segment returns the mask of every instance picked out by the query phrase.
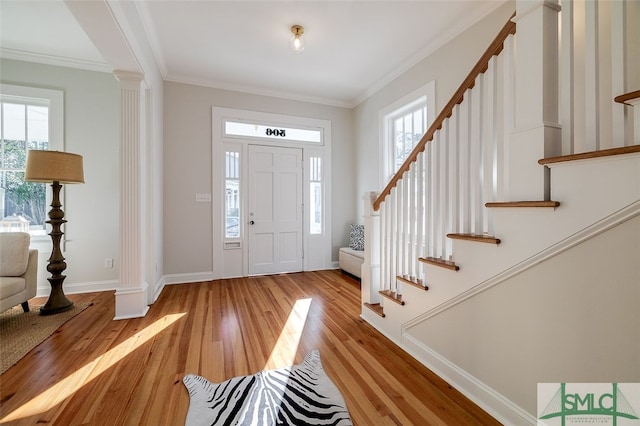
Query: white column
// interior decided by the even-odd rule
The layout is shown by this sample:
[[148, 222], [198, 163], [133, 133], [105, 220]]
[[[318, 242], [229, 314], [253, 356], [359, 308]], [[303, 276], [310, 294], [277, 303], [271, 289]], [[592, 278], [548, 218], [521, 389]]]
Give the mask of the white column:
[[116, 71], [114, 73], [119, 82], [120, 88], [120, 240], [120, 257], [119, 286], [115, 294], [116, 302], [115, 319], [135, 318], [144, 316], [148, 310], [147, 299], [147, 284], [144, 278], [145, 261], [143, 240], [144, 230], [143, 224], [144, 206], [143, 181], [144, 161], [141, 148], [142, 144], [141, 140], [144, 128], [141, 99], [141, 83], [144, 75], [137, 73]]
[[379, 194], [375, 192], [369, 192], [364, 194], [363, 198], [364, 204], [364, 217], [365, 247], [364, 260], [361, 269], [361, 297], [363, 303], [379, 303], [380, 277], [380, 212], [373, 209], [373, 203]]
[[560, 9], [557, 0], [532, 1], [528, 0], [516, 0], [517, 13], [514, 19], [517, 24], [515, 62], [515, 102], [514, 120], [515, 128], [509, 142], [508, 157], [509, 176], [506, 194], [510, 201], [548, 199], [549, 176], [545, 169], [537, 163], [539, 159], [561, 154], [561, 136], [558, 113], [558, 13]]

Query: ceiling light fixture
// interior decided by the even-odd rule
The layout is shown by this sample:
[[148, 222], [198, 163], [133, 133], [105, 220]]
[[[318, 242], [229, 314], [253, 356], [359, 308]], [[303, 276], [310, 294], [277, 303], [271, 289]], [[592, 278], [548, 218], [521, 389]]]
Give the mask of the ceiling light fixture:
[[305, 42], [302, 36], [304, 32], [304, 28], [299, 25], [292, 25], [291, 30], [292, 36], [289, 43], [291, 49], [295, 52], [302, 52], [305, 48]]

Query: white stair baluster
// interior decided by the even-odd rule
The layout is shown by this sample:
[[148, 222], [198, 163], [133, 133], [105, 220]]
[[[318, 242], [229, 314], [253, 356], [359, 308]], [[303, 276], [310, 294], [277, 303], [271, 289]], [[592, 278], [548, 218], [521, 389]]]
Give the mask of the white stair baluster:
[[416, 190], [417, 194], [417, 227], [416, 231], [417, 235], [416, 248], [416, 252], [414, 261], [416, 278], [423, 278], [423, 275], [420, 264], [417, 259], [418, 257], [425, 256], [424, 241], [424, 234], [425, 230], [424, 226], [425, 214], [425, 180], [424, 175], [425, 171], [424, 152], [418, 153], [417, 162], [417, 170], [416, 174], [417, 178], [417, 186]]
[[481, 145], [482, 123], [482, 102], [483, 80], [481, 74], [476, 80], [476, 84], [473, 90], [469, 92], [470, 110], [471, 121], [469, 129], [469, 146], [470, 150], [469, 163], [469, 169], [470, 213], [469, 222], [470, 226], [467, 232], [478, 234], [482, 233], [481, 218], [481, 211], [479, 207], [482, 203], [481, 196]]

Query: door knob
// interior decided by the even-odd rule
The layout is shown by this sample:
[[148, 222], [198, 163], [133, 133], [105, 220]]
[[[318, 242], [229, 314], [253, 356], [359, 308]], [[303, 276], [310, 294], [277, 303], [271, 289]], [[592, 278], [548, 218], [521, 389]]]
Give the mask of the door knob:
[[250, 225], [254, 225], [255, 223], [252, 219], [249, 223]]

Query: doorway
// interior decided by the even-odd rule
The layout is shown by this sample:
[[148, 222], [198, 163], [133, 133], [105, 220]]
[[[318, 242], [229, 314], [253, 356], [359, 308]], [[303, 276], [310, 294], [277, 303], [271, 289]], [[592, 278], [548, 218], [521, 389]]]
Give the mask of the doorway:
[[327, 120], [217, 107], [212, 107], [212, 237], [213, 251], [211, 279], [329, 269], [333, 267], [331, 247], [331, 122]]

